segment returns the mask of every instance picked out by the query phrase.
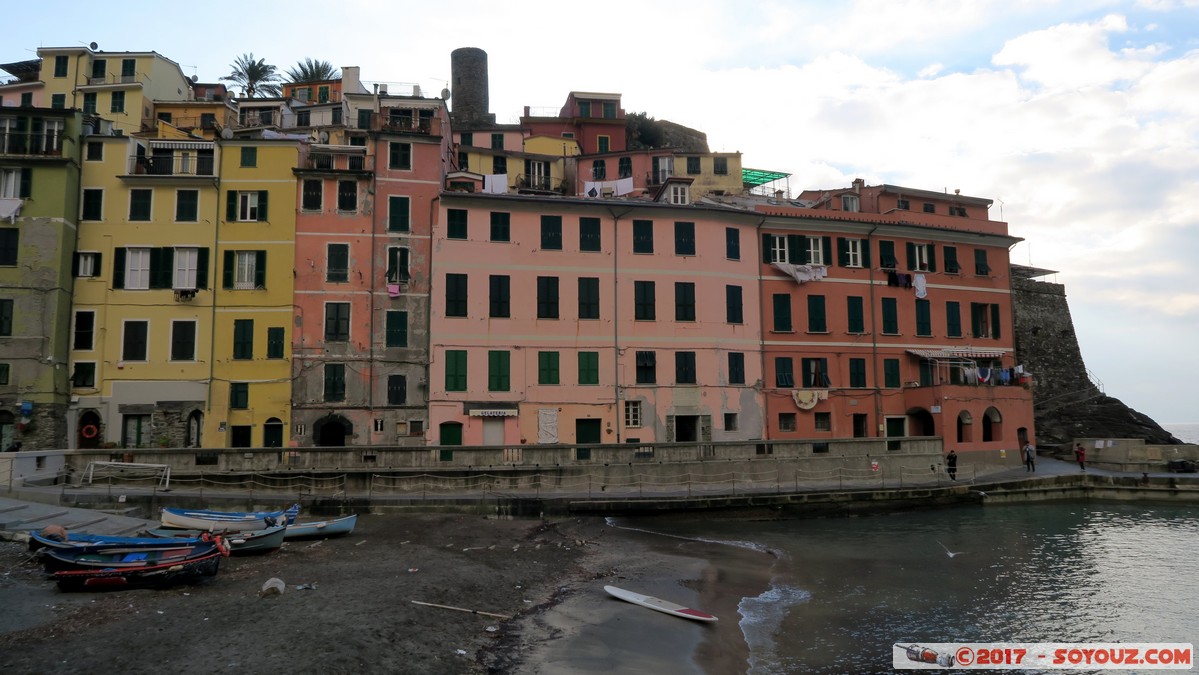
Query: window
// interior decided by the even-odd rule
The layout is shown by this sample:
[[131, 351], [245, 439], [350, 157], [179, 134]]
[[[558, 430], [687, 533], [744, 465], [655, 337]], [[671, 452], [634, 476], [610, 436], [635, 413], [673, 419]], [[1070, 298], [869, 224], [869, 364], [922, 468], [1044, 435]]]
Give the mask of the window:
[[122, 361], [148, 361], [148, 321], [140, 320], [132, 320], [123, 322]]
[[738, 428], [738, 413], [726, 413], [723, 414], [724, 428], [725, 431], [736, 431]]
[[541, 250], [562, 250], [563, 246], [562, 235], [562, 220], [561, 216], [541, 215]]
[[719, 175], [728, 175], [728, 157], [713, 157], [714, 170], [714, 174]]
[[954, 246], [944, 246], [942, 250], [944, 261], [945, 272], [951, 274], [956, 274], [960, 273], [960, 264], [957, 257], [957, 248]]
[[152, 189], [132, 189], [130, 192], [130, 200], [129, 221], [151, 221]]
[[114, 113], [120, 113], [125, 111], [125, 91], [113, 91], [111, 94], [111, 100], [110, 111]]
[[103, 190], [94, 188], [85, 188], [83, 191], [83, 199], [81, 219], [84, 220], [97, 221], [102, 220], [103, 194]]
[[403, 142], [389, 142], [389, 168], [393, 170], [412, 170], [412, 144]]
[[225, 251], [224, 256], [223, 287], [228, 289], [249, 290], [265, 287], [266, 257], [266, 251]]
[[[150, 272], [151, 250], [147, 248], [129, 248], [124, 250], [123, 285], [117, 286], [118, 279], [114, 278], [114, 287], [136, 290], [150, 289]], [[120, 265], [121, 249], [117, 249], [115, 257], [117, 261], [113, 265]]]
[[880, 266], [884, 269], [895, 269], [897, 266], [897, 261], [894, 250], [894, 241], [880, 240], [879, 247]]
[[592, 167], [592, 179], [599, 181], [606, 180], [606, 161], [602, 159], [593, 160]]
[[999, 304], [971, 303], [972, 336], [978, 338], [989, 338], [998, 339], [1000, 335], [1000, 308]]
[[652, 351], [638, 351], [635, 356], [636, 362], [636, 384], [652, 384], [656, 383], [656, 352]]
[[695, 255], [696, 250], [695, 241], [695, 228], [693, 222], [677, 222], [674, 224], [675, 230], [675, 255]]
[[469, 147], [473, 146], [473, 132], [461, 132], [460, 135], [460, 145], [463, 146]]
[[176, 205], [175, 222], [198, 222], [198, 207], [199, 191], [192, 189], [184, 189], [176, 191]]
[[97, 111], [97, 94], [94, 92], [84, 93], [83, 104], [83, 110], [84, 114], [95, 115]]
[[775, 357], [775, 365], [776, 387], [795, 387], [793, 359], [790, 357]]
[[627, 178], [632, 177], [632, 161], [630, 157], [622, 157], [618, 159], [618, 178]]
[[537, 319], [559, 319], [559, 279], [555, 277], [537, 277]]
[[510, 214], [506, 212], [491, 212], [490, 217], [490, 240], [494, 242], [510, 242]]
[[[95, 312], [91, 311], [75, 311], [74, 330], [74, 335], [72, 345], [72, 349], [83, 351], [91, 351], [94, 347], [95, 323]], [[13, 302], [9, 299], [8, 303]]]
[[600, 319], [600, 290], [598, 278], [580, 277], [578, 281], [578, 319]]
[[[170, 287], [177, 290], [193, 290], [207, 287], [207, 276], [208, 248], [180, 247], [173, 250], [173, 268], [167, 268], [165, 263], [169, 263], [169, 256], [165, 262], [160, 259], [160, 266], [170, 270], [172, 275]], [[172, 250], [165, 249], [164, 253]]]
[[826, 358], [802, 358], [801, 365], [803, 370], [802, 375], [802, 386], [805, 388], [826, 388], [830, 386], [829, 372]]
[[771, 263], [785, 263], [790, 261], [790, 249], [789, 240], [795, 241], [798, 248], [798, 239], [796, 235], [787, 236], [779, 235], [763, 234], [763, 248], [764, 262]]
[[91, 278], [100, 276], [101, 266], [101, 253], [97, 252], [77, 252], [75, 255], [75, 276], [82, 278]]
[[829, 261], [825, 253], [827, 246], [826, 241], [829, 237], [808, 236], [803, 243], [806, 244], [805, 263], [817, 265], [826, 265]]
[[130, 58], [122, 59], [122, 71], [121, 73], [123, 82], [128, 82], [132, 81], [136, 74], [136, 59]]
[[882, 318], [883, 322], [882, 333], [888, 335], [899, 335], [897, 303], [897, 299], [893, 298], [882, 298]]
[[686, 170], [689, 175], [697, 175], [701, 173], [701, 162], [699, 157], [686, 157]]
[[242, 147], [240, 150], [240, 167], [257, 167], [257, 147]]
[[510, 391], [510, 352], [506, 350], [490, 350], [488, 354], [488, 391]]
[[504, 150], [504, 135], [501, 133], [492, 133], [490, 137], [491, 149], [500, 150]]
[[406, 383], [406, 376], [401, 374], [390, 374], [387, 380], [387, 399], [388, 405], [396, 406], [405, 405], [407, 388]]
[[778, 418], [779, 432], [793, 432], [797, 430], [797, 418], [796, 413], [779, 413]]
[[624, 423], [626, 428], [637, 428], [641, 427], [642, 412], [641, 407], [641, 401], [632, 401], [626, 400], [624, 403]]
[[867, 386], [866, 373], [866, 360], [861, 358], [849, 358], [849, 386], [853, 388], [863, 388]]
[[445, 316], [450, 317], [467, 317], [467, 274], [446, 274], [446, 297]]
[[[73, 387], [86, 388], [95, 388], [95, 378], [96, 364], [93, 362], [75, 362], [71, 379]], [[0, 384], [8, 384], [8, 364], [0, 364]]]
[[397, 194], [393, 194], [387, 196], [387, 231], [393, 231], [393, 233], [407, 233], [411, 224], [411, 199]]
[[351, 304], [344, 302], [330, 302], [325, 304], [325, 328], [324, 339], [328, 342], [348, 342], [350, 337]]
[[793, 332], [791, 304], [791, 294], [783, 293], [772, 295], [773, 317], [773, 332]]
[[669, 203], [678, 205], [687, 204], [690, 202], [689, 195], [689, 185], [682, 185], [676, 184], [671, 186]]
[[916, 299], [915, 303], [916, 325], [916, 336], [931, 337], [932, 333], [931, 304], [929, 300], [925, 299]]
[[264, 191], [231, 191], [227, 191], [227, 199], [226, 220], [244, 222], [267, 220], [267, 199], [268, 193]]
[[234, 382], [230, 384], [230, 401], [229, 405], [230, 409], [249, 409], [249, 384], [244, 382]]
[[849, 212], [859, 212], [859, 197], [855, 195], [841, 195], [841, 210]]
[[696, 352], [686, 351], [675, 352], [675, 361], [676, 373], [675, 380], [677, 384], [696, 384], [697, 380], [696, 367]]
[[32, 169], [28, 168], [20, 169], [0, 169], [0, 198], [10, 199], [15, 198], [29, 198], [31, 194]]
[[[170, 361], [195, 361], [197, 321], [185, 320], [172, 321], [171, 328], [171, 338]], [[236, 352], [236, 341], [235, 343], [235, 354]]]
[[492, 173], [498, 176], [507, 174], [507, 158], [503, 156], [497, 156], [492, 158]]
[[740, 260], [740, 232], [737, 228], [729, 227], [726, 230], [726, 258], [732, 260]]
[[387, 248], [387, 263], [386, 278], [388, 283], [405, 283], [409, 282], [411, 278], [410, 269], [410, 250], [406, 247], [398, 247], [392, 246]]
[[591, 351], [580, 351], [578, 354], [578, 384], [583, 385], [599, 385], [599, 352]]
[[214, 129], [216, 125], [216, 115], [213, 113], [201, 113], [200, 118], [201, 129]]
[[633, 253], [640, 253], [651, 254], [654, 252], [653, 237], [653, 221], [649, 220], [633, 220]]
[[849, 296], [847, 299], [847, 332], [851, 334], [864, 334], [864, 299], [860, 296]]
[[975, 274], [982, 276], [989, 275], [991, 271], [988, 262], [986, 249], [974, 249], [975, 267]]
[[[831, 431], [831, 414], [827, 412], [816, 412], [813, 417], [814, 427], [815, 431]], [[813, 448], [813, 452], [828, 452], [828, 443], [819, 443], [818, 446]]]
[[821, 295], [809, 295], [807, 298], [808, 320], [808, 333], [828, 333], [826, 317], [825, 297]]
[[675, 321], [693, 322], [696, 318], [695, 307], [695, 284], [691, 282], [675, 282]]
[[931, 244], [917, 244], [910, 241], [907, 245], [908, 266], [910, 270], [917, 271], [936, 271], [935, 256], [935, 247]]
[[459, 239], [464, 240], [468, 238], [468, 211], [461, 209], [447, 209], [447, 231], [446, 235], [448, 239]]
[[103, 157], [104, 143], [97, 141], [90, 141], [86, 143], [86, 152], [85, 161], [103, 161]]
[[254, 325], [254, 321], [251, 319], [234, 319], [233, 342], [233, 359], [244, 360], [253, 359]]
[[936, 213], [936, 208], [934, 203], [925, 202], [922, 206], [923, 213]]
[[323, 397], [325, 402], [339, 402], [344, 401], [346, 397], [345, 376], [345, 364], [339, 363], [328, 363], [324, 365], [324, 388]]
[[349, 180], [338, 181], [338, 200], [337, 207], [339, 211], [348, 212], [353, 212], [357, 211], [358, 204], [357, 181]]
[[296, 127], [307, 127], [311, 125], [311, 113], [307, 110], [301, 110], [296, 113]]
[[[604, 135], [599, 135], [597, 138], [597, 149], [598, 153], [608, 153], [610, 150], [610, 136]], [[605, 111], [607, 111], [609, 103], [604, 103]]]
[[726, 322], [730, 324], [740, 324], [744, 322], [743, 315], [743, 294], [741, 286], [731, 285], [726, 285]]
[[285, 357], [285, 329], [282, 327], [269, 327], [267, 330], [267, 359], [281, 359]]
[[888, 388], [899, 388], [901, 385], [900, 368], [900, 363], [899, 359], [884, 359], [884, 386]]
[[489, 317], [494, 318], [510, 318], [510, 277], [506, 275], [490, 275], [489, 280]]
[[655, 282], [651, 281], [634, 281], [635, 301], [635, 320], [641, 320], [652, 321], [656, 319]]
[[0, 228], [0, 266], [14, 266], [17, 264], [19, 245], [19, 234], [20, 230], [17, 228], [5, 227], [7, 228]]
[[333, 243], [327, 245], [326, 262], [326, 282], [333, 283], [340, 283], [348, 281], [349, 263], [349, 245], [342, 243]]
[[467, 352], [463, 350], [446, 350], [445, 391], [467, 391]]
[[387, 310], [385, 316], [385, 347], [408, 347], [408, 312], [400, 310]]
[[0, 299], [0, 336], [11, 336], [13, 333], [14, 311], [14, 301], [11, 299]]
[[853, 238], [838, 238], [838, 251], [839, 263], [842, 267], [857, 268], [870, 267], [868, 240]]
[[579, 222], [579, 247], [580, 251], [596, 252], [601, 251], [601, 242], [600, 219], [591, 217], [580, 217]]
[[964, 217], [968, 216], [965, 207], [959, 206], [949, 206], [948, 211], [950, 216]]
[[729, 384], [745, 384], [745, 354], [740, 352], [728, 352], [728, 380]]
[[302, 183], [302, 195], [301, 208], [305, 211], [321, 211], [323, 207], [323, 181], [319, 179], [305, 179]]
[[955, 301], [947, 301], [946, 304], [947, 337], [962, 337], [961, 316], [961, 312], [960, 303]]
[[559, 364], [559, 352], [555, 351], [540, 351], [538, 354], [538, 384], [545, 385], [556, 385], [560, 383]]
[[591, 117], [591, 101], [578, 101], [579, 116], [584, 118]]
[[56, 55], [54, 63], [54, 77], [66, 77], [68, 73], [69, 61], [69, 57], [66, 55]]

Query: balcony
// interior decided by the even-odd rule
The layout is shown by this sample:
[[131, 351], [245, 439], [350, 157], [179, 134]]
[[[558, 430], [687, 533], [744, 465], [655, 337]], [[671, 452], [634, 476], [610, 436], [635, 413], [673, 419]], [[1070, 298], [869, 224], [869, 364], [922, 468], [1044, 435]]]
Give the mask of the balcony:
[[159, 156], [146, 156], [129, 158], [129, 175], [164, 176], [187, 176], [206, 177], [214, 175], [215, 162], [212, 155], [163, 155]]
[[61, 158], [63, 154], [61, 134], [36, 134], [9, 131], [0, 133], [0, 155], [7, 156], [32, 157], [52, 157]]
[[363, 152], [344, 152], [317, 150], [318, 146], [314, 146], [312, 151], [304, 159], [301, 167], [296, 171], [327, 172], [353, 172], [357, 173], [373, 171], [374, 158], [366, 156]]
[[524, 190], [544, 192], [552, 192], [560, 194], [565, 194], [566, 188], [566, 182], [551, 176], [518, 174], [516, 178], [516, 186], [518, 190]]
[[442, 136], [442, 119], [435, 117], [422, 117], [417, 114], [407, 114], [395, 111], [387, 110], [381, 113], [359, 111], [358, 123], [354, 128], [365, 129], [389, 133], [435, 136]]

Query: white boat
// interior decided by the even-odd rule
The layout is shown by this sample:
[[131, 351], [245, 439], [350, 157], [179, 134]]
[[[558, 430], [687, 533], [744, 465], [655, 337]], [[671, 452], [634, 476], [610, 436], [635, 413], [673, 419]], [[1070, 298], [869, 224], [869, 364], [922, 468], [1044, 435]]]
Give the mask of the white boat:
[[286, 510], [263, 512], [225, 512], [197, 509], [163, 508], [161, 515], [161, 522], [165, 527], [209, 531], [238, 532], [252, 530], [261, 530], [280, 524], [293, 522], [300, 509], [299, 503]]
[[640, 606], [682, 618], [706, 622], [716, 622], [718, 618], [710, 614], [651, 596], [646, 595], [613, 586], [604, 586], [604, 590], [614, 597]]

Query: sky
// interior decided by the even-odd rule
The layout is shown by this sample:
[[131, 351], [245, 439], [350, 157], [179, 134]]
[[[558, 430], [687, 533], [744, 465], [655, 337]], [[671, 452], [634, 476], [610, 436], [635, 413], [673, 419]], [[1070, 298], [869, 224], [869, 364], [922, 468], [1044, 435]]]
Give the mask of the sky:
[[457, 47], [478, 47], [488, 53], [490, 106], [499, 123], [515, 123], [524, 107], [560, 109], [570, 91], [620, 92], [623, 108], [704, 131], [712, 151], [740, 151], [745, 167], [790, 173], [789, 191], [846, 187], [855, 179], [992, 199], [991, 219], [1007, 221], [1011, 235], [1024, 239], [1011, 250], [1011, 262], [1057, 271], [1046, 280], [1064, 284], [1084, 361], [1101, 389], [1161, 423], [1199, 422], [1199, 410], [1185, 387], [1199, 381], [1199, 278], [1199, 218], [1199, 0], [985, 0], [733, 1], [564, 3], [413, 2], [390, 0], [292, 1], [251, 5], [215, 0], [191, 7], [129, 2], [116, 11], [97, 11], [94, 2], [48, 1], [7, 6], [4, 20], [22, 28], [2, 42], [0, 63], [35, 58], [37, 47], [98, 44], [101, 51], [157, 51], [203, 82], [218, 81], [240, 54], [251, 53], [284, 72], [306, 57], [359, 68], [365, 83], [418, 84], [427, 95], [442, 91], [450, 82], [450, 53]]

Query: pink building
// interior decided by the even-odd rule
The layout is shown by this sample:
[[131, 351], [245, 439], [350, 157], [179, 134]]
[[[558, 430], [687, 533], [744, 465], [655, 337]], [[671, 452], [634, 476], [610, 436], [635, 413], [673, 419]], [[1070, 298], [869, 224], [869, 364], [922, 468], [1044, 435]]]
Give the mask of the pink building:
[[444, 193], [433, 239], [430, 387], [430, 443], [450, 445], [587, 444], [751, 439], [760, 437], [763, 422], [761, 414], [756, 241], [758, 215], [697, 207], [616, 200], [454, 193]]

